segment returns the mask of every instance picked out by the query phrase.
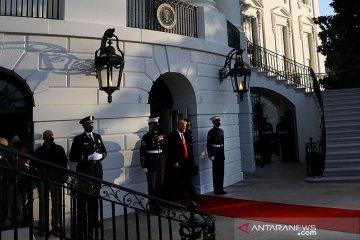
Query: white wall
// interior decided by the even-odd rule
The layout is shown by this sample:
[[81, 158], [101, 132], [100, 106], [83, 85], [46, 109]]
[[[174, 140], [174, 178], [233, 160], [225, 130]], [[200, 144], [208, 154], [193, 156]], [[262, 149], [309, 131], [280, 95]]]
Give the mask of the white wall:
[[309, 138], [312, 137], [315, 141], [319, 141], [321, 137], [321, 132], [320, 125], [321, 121], [319, 109], [313, 92], [309, 93], [305, 93], [303, 89], [296, 89], [292, 87], [280, 82], [276, 83], [275, 81], [277, 81], [275, 77], [267, 78], [264, 73], [259, 73], [255, 68], [252, 72], [251, 87], [259, 87], [269, 89], [279, 93], [286, 98], [295, 106], [296, 122], [298, 142], [299, 160], [301, 162], [305, 162], [305, 143], [309, 142]]
[[[152, 83], [162, 74], [170, 72], [180, 73], [188, 80], [191, 92], [195, 97], [195, 105], [190, 108], [197, 123], [195, 150], [200, 169], [200, 175], [195, 181], [197, 189], [201, 192], [212, 191], [211, 164], [206, 156], [206, 133], [212, 126], [209, 118], [217, 113], [223, 116], [223, 126], [226, 136], [226, 148], [225, 185], [232, 184], [243, 179], [242, 173], [239, 128], [239, 109], [236, 96], [233, 92], [229, 81], [219, 84], [218, 71], [223, 65], [228, 49], [222, 35], [219, 39], [217, 31], [224, 34], [224, 28], [206, 29], [207, 40], [187, 37], [159, 32], [129, 28], [115, 24], [115, 34], [122, 40], [120, 47], [125, 51], [125, 66], [121, 89], [113, 94], [113, 103], [107, 104], [107, 94], [99, 91], [93, 65], [94, 53], [100, 45], [100, 39], [109, 25], [85, 23], [87, 14], [75, 18], [75, 14], [69, 14], [66, 21], [35, 19], [24, 20], [20, 18], [8, 17], [2, 18], [0, 22], [0, 37], [2, 46], [7, 46], [1, 50], [0, 65], [9, 69], [13, 69], [26, 80], [34, 94], [35, 106], [33, 110], [35, 141], [40, 144], [40, 135], [46, 129], [53, 129], [56, 141], [69, 151], [74, 136], [82, 132], [82, 128], [78, 121], [83, 117], [91, 114], [95, 116], [95, 131], [102, 134], [106, 146], [109, 152], [107, 159], [103, 162], [105, 180], [118, 183], [142, 191], [146, 191], [145, 175], [139, 169], [139, 143], [142, 136], [147, 130], [146, 118], [150, 115], [150, 107], [147, 102]], [[210, 17], [203, 13], [204, 18], [218, 24], [226, 23], [223, 15], [210, 12]], [[172, 88], [173, 95], [184, 100], [189, 92], [176, 92], [176, 88]], [[80, 8], [81, 4], [74, 3], [73, 8]]]
[[82, 22], [99, 24], [110, 25], [126, 26], [126, 16], [127, 12], [126, 5], [126, 1], [112, 0], [108, 0], [104, 1], [100, 0], [77, 0], [75, 1], [65, 1], [64, 18], [65, 20], [70, 21]]

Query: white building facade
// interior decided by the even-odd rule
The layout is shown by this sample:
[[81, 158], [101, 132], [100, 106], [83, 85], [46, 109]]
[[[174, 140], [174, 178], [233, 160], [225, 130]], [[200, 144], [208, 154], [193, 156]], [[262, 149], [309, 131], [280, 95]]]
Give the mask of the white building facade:
[[[197, 38], [158, 31], [128, 27], [129, 10], [127, 0], [109, 0], [105, 2], [97, 0], [79, 0], [75, 1], [60, 1], [58, 19], [48, 19], [41, 14], [37, 17], [22, 17], [4, 13], [5, 6], [1, 6], [0, 27], [0, 82], [2, 91], [1, 116], [10, 131], [16, 128], [21, 137], [28, 138], [36, 144], [41, 143], [41, 133], [47, 129], [53, 129], [55, 136], [55, 141], [69, 151], [73, 137], [82, 132], [79, 120], [88, 115], [95, 115], [95, 132], [102, 134], [109, 155], [103, 162], [105, 180], [140, 191], [146, 192], [145, 174], [140, 170], [139, 151], [141, 136], [148, 131], [147, 118], [156, 112], [161, 118], [162, 129], [168, 134], [176, 119], [188, 117], [193, 123], [195, 162], [200, 166], [200, 173], [193, 181], [199, 193], [212, 192], [211, 162], [207, 159], [206, 144], [207, 131], [213, 126], [209, 118], [220, 114], [225, 135], [225, 186], [243, 180], [244, 165], [248, 171], [254, 170], [255, 164], [253, 146], [252, 115], [251, 102], [248, 95], [243, 103], [233, 91], [229, 79], [219, 84], [218, 71], [222, 68], [227, 54], [231, 49], [227, 43], [227, 20], [239, 28], [252, 33], [251, 38], [261, 45], [288, 54], [293, 59], [315, 67], [319, 73], [323, 67], [315, 50], [318, 43], [315, 39], [316, 27], [309, 25], [310, 18], [308, 12], [317, 13], [317, 1], [312, 1], [309, 8], [306, 3], [288, 0], [268, 1], [243, 1], [249, 4], [246, 9], [236, 0], [187, 0], [181, 1], [197, 6]], [[125, 66], [120, 90], [115, 92], [111, 105], [107, 101], [107, 95], [99, 89], [94, 68], [94, 52], [99, 48], [102, 35], [107, 28], [115, 28], [115, 33], [121, 41], [120, 46], [125, 54]], [[246, 46], [245, 32], [240, 30], [241, 48]], [[301, 13], [291, 18], [292, 11], [298, 6]], [[283, 42], [274, 37], [283, 32]], [[310, 128], [303, 138], [313, 135]], [[298, 29], [294, 27], [298, 22], [304, 23]], [[11, 94], [9, 84], [18, 95]], [[310, 52], [301, 51], [300, 45]], [[250, 28], [251, 23], [260, 29]], [[314, 118], [319, 118], [315, 109]], [[278, 43], [284, 44], [282, 49]]]
[[318, 1], [310, 0], [274, 0], [270, 1], [252, 0], [241, 0], [242, 12], [242, 19], [244, 30], [249, 41], [268, 49], [295, 61], [310, 67], [317, 73], [325, 73], [323, 56], [315, 50], [320, 44], [320, 40], [318, 37], [318, 26], [313, 22], [313, 18], [319, 16], [319, 10]]

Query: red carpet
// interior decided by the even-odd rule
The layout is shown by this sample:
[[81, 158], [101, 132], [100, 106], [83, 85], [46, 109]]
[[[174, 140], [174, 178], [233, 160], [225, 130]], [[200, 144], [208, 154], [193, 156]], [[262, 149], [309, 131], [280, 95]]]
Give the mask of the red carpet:
[[360, 210], [354, 210], [334, 208], [318, 207], [290, 204], [278, 203], [237, 199], [203, 195], [199, 197], [200, 202], [198, 206], [199, 210], [210, 214], [229, 217], [248, 219], [267, 222], [294, 225], [292, 224], [312, 225], [316, 225], [316, 228], [336, 231], [354, 233], [360, 233]]

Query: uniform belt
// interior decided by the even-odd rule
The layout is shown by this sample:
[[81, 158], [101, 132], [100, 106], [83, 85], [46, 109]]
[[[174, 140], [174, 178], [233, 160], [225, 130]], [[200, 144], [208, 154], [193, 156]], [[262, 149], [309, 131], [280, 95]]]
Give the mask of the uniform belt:
[[147, 153], [154, 154], [162, 153], [162, 150], [147, 150]]
[[217, 148], [224, 147], [224, 145], [222, 144], [213, 144], [210, 146]]
[[87, 161], [91, 164], [96, 164], [101, 162], [97, 160], [95, 161]]

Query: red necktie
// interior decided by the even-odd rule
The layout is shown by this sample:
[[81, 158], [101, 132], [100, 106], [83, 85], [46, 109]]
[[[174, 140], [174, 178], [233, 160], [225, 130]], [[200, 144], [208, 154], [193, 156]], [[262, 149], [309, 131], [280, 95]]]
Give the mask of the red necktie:
[[181, 134], [182, 143], [184, 148], [184, 154], [186, 160], [188, 157], [188, 150], [186, 144], [185, 139], [183, 134]]

